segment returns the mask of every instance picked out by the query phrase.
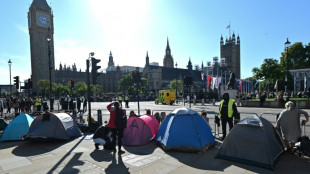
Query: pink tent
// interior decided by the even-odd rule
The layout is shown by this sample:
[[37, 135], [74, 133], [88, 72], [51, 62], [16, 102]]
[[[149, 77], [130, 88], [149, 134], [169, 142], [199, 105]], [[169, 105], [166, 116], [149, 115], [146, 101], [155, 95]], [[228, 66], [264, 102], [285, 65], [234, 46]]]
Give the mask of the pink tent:
[[124, 131], [124, 135], [122, 141], [123, 145], [143, 145], [148, 144], [151, 140], [155, 138], [159, 128], [159, 124], [155, 117], [151, 115], [142, 115], [144, 116], [136, 117], [130, 117], [127, 121], [127, 126]]

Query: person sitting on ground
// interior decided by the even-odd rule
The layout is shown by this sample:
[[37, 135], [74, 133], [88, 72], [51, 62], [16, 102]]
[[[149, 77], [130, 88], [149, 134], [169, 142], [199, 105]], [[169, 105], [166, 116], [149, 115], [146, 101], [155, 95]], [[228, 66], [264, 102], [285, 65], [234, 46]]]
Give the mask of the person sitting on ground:
[[137, 116], [133, 110], [131, 110], [129, 116], [130, 117], [136, 116], [137, 118]]
[[161, 123], [160, 120], [161, 122], [159, 112], [156, 112], [154, 115], [154, 116], [157, 120], [159, 124]]
[[109, 129], [106, 125], [103, 125], [99, 127], [95, 132], [93, 138], [93, 142], [94, 140], [96, 150], [100, 149], [99, 148], [99, 145], [103, 145], [104, 146], [106, 144], [109, 132], [110, 132]]
[[304, 115], [306, 119], [302, 120], [302, 124], [304, 124], [309, 121], [309, 117], [308, 113], [300, 109], [296, 108], [295, 109], [295, 104], [290, 101], [285, 104], [286, 109], [281, 112], [279, 117], [277, 120], [276, 129], [280, 128], [282, 133], [282, 137], [287, 147], [287, 151], [292, 151], [296, 142], [297, 142], [301, 135], [301, 130], [299, 125], [300, 123], [300, 115], [302, 114]]

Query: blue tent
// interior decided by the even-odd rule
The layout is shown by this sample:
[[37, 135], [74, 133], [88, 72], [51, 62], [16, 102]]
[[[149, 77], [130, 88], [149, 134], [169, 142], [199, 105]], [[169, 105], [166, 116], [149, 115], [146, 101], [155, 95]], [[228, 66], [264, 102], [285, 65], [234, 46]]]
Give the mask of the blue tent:
[[164, 150], [170, 150], [191, 151], [205, 151], [209, 148], [215, 145], [215, 140], [210, 127], [206, 121], [194, 110], [184, 108], [180, 108], [175, 110], [169, 114], [162, 124], [157, 134], [156, 139], [161, 145]]
[[0, 141], [20, 140], [21, 140], [21, 136], [27, 135], [28, 133], [29, 128], [33, 120], [34, 120], [30, 115], [22, 113], [13, 120], [10, 123], [5, 129], [0, 139]]

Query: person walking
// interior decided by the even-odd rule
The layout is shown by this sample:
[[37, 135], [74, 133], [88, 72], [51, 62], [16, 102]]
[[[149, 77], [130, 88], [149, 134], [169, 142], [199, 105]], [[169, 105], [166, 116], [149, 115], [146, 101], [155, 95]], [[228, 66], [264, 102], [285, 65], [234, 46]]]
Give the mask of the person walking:
[[295, 104], [290, 101], [285, 104], [286, 109], [281, 112], [279, 118], [277, 119], [277, 123], [275, 127], [278, 129], [280, 128], [282, 133], [282, 137], [287, 147], [287, 151], [292, 151], [295, 145], [295, 144], [301, 136], [300, 121], [300, 115], [304, 115], [306, 120], [302, 120], [301, 124], [305, 125], [305, 123], [309, 121], [309, 114], [301, 109], [295, 108]]
[[233, 127], [233, 116], [234, 116], [238, 113], [237, 108], [235, 104], [235, 100], [229, 98], [229, 93], [224, 93], [223, 95], [223, 99], [220, 103], [219, 112], [219, 117], [221, 118], [222, 126], [223, 137], [220, 139], [223, 140], [226, 138], [226, 125], [228, 122], [230, 131]]
[[55, 101], [53, 94], [51, 94], [50, 97], [50, 110], [53, 111], [54, 109], [54, 99]]
[[[107, 108], [110, 113], [110, 118], [108, 123], [107, 126], [112, 132], [112, 139], [113, 151], [116, 152], [116, 135], [118, 138], [118, 154], [125, 153], [125, 152], [121, 150], [122, 142], [121, 140], [123, 136], [123, 132], [126, 125], [121, 126], [116, 124], [117, 118], [115, 118], [119, 116], [119, 114], [122, 115], [126, 114], [123, 112], [125, 111], [120, 108], [120, 104], [117, 102], [111, 102], [107, 107]], [[112, 107], [113, 106], [115, 107]]]
[[80, 112], [81, 104], [82, 101], [80, 95], [79, 95], [77, 99], [77, 108], [78, 112]]

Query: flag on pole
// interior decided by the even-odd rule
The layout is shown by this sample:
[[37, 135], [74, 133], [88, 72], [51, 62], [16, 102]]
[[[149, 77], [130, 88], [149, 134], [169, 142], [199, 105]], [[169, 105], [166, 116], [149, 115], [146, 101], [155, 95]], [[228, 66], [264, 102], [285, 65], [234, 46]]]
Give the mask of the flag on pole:
[[266, 90], [268, 88], [269, 82], [268, 80], [265, 86]]
[[259, 81], [257, 81], [254, 86], [255, 89], [259, 83]]
[[210, 86], [211, 80], [212, 80], [212, 76], [210, 75], [208, 75], [207, 88], [211, 87]]
[[230, 23], [226, 28], [226, 29], [230, 28]]
[[278, 80], [276, 80], [274, 88], [276, 91], [277, 88], [277, 84]]
[[307, 87], [307, 79], [305, 75], [304, 77], [304, 91], [306, 91]]

